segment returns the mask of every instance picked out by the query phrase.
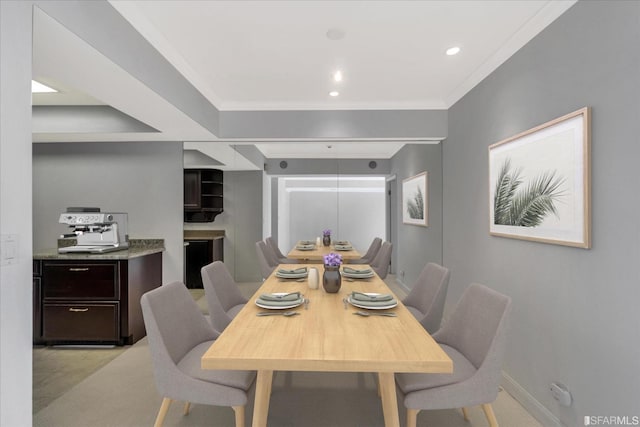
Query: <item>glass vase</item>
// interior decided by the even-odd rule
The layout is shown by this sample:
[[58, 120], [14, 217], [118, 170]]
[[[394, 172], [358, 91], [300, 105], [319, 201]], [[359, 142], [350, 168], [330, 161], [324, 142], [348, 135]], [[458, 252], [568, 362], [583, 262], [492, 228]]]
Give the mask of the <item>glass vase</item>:
[[331, 242], [331, 237], [329, 235], [325, 235], [324, 237], [323, 235], [323, 245], [326, 247], [330, 246]]
[[341, 286], [341, 276], [339, 266], [329, 266], [325, 265], [322, 281], [323, 286], [324, 290], [328, 293], [336, 293], [340, 290]]

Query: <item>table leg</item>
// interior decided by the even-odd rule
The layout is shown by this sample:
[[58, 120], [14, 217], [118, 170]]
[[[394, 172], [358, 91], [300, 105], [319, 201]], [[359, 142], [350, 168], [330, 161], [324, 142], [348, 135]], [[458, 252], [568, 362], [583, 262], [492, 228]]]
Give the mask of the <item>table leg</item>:
[[381, 391], [383, 411], [384, 415], [385, 427], [399, 427], [399, 416], [397, 402], [396, 390], [394, 373], [384, 372], [378, 373]]
[[257, 374], [255, 394], [255, 399], [253, 416], [252, 427], [267, 427], [267, 422], [269, 405], [273, 376], [273, 371], [269, 370], [258, 370]]

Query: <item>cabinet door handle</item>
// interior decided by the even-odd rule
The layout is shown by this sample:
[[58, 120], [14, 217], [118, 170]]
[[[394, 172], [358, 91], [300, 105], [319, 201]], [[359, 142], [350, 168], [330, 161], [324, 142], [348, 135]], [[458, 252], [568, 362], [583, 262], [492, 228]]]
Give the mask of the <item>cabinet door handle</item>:
[[74, 272], [80, 272], [89, 271], [89, 268], [69, 268], [69, 271]]
[[74, 307], [68, 309], [70, 310], [68, 311], [73, 312], [86, 312], [90, 309], [88, 308], [72, 308]]

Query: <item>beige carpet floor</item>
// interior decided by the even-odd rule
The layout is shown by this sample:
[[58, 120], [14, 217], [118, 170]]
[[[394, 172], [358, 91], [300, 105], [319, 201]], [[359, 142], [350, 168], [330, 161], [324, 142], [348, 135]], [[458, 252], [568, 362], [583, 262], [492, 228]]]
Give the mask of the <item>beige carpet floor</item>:
[[[33, 350], [46, 355], [34, 360], [34, 372], [40, 369], [38, 385], [34, 374], [34, 426], [51, 427], [139, 427], [152, 426], [162, 399], [156, 392], [146, 338], [131, 346], [113, 349], [68, 349], [46, 348]], [[328, 373], [276, 372], [268, 422], [269, 427], [372, 427], [383, 426], [382, 412], [373, 373]], [[183, 426], [234, 427], [233, 411], [229, 408], [194, 404], [190, 415], [182, 416], [182, 405], [175, 404], [170, 408], [164, 426]], [[469, 423], [465, 422], [459, 410], [423, 411], [418, 418], [418, 426], [483, 427], [488, 425], [480, 408], [471, 408]], [[500, 426], [542, 427], [507, 393], [502, 390], [493, 406]], [[81, 373], [65, 374], [74, 357], [88, 366]], [[251, 423], [252, 395], [247, 410], [247, 426]], [[257, 288], [258, 284], [250, 284], [243, 287], [249, 295]], [[206, 303], [198, 295], [194, 295], [202, 309], [206, 312]], [[47, 395], [41, 389], [58, 390]], [[74, 377], [73, 382], [64, 380], [65, 375]], [[404, 411], [401, 410], [401, 422], [404, 423]]]

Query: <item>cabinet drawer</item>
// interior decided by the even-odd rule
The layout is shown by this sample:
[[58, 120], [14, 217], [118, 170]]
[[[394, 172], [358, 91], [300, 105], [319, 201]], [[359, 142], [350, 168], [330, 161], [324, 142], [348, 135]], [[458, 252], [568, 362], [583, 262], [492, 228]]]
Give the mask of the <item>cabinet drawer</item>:
[[83, 341], [119, 341], [120, 337], [119, 324], [119, 307], [118, 303], [106, 304], [81, 304], [59, 303], [44, 303], [43, 308], [43, 340]]
[[43, 267], [43, 275], [45, 279], [43, 285], [43, 295], [45, 299], [89, 299], [94, 300], [98, 299], [114, 300], [119, 298], [118, 275], [118, 263], [98, 264], [51, 264], [45, 263]]

